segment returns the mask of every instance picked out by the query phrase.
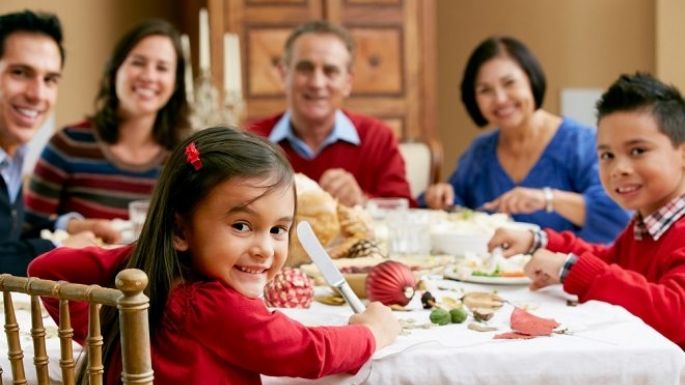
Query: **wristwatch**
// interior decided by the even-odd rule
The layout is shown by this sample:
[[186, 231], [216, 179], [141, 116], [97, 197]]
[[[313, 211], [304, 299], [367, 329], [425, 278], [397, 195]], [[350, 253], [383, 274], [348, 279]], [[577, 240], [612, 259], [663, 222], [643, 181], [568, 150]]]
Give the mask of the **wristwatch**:
[[543, 191], [545, 203], [545, 212], [550, 213], [554, 212], [553, 202], [553, 198], [554, 198], [552, 189], [549, 187], [545, 187], [542, 189]]

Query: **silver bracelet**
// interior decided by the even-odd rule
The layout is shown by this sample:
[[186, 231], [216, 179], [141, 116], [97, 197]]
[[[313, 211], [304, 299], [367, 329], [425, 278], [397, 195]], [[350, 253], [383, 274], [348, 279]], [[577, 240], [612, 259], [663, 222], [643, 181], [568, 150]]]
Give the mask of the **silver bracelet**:
[[550, 213], [554, 212], [553, 202], [553, 198], [554, 198], [552, 189], [549, 187], [545, 187], [542, 189], [543, 191], [545, 203], [545, 212]]

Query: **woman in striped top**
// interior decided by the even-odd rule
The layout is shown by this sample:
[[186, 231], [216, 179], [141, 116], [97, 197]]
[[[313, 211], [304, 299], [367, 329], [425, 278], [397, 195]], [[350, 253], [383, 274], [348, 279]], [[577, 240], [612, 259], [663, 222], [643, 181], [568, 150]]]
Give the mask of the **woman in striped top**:
[[185, 85], [183, 79], [185, 68], [178, 31], [168, 22], [153, 19], [143, 22], [125, 34], [117, 44], [107, 64], [96, 101], [96, 113], [84, 122], [66, 127], [53, 136], [43, 151], [32, 176], [26, 198], [27, 222], [37, 224], [67, 213], [79, 213], [84, 219], [69, 219], [66, 228], [69, 233], [91, 230], [100, 235], [113, 233], [110, 219], [117, 218], [128, 219], [128, 202], [149, 198], [169, 152], [186, 134], [189, 127]]

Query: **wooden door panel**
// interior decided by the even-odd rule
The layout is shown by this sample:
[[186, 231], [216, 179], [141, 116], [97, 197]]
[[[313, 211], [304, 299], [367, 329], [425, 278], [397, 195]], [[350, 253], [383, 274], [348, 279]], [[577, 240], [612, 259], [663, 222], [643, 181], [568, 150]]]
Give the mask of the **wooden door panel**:
[[382, 95], [388, 95], [401, 97], [403, 93], [403, 82], [402, 37], [402, 32], [400, 28], [358, 28], [354, 27], [349, 29], [356, 45], [355, 59], [353, 65], [353, 96]]
[[404, 120], [400, 117], [386, 117], [381, 120], [388, 125], [392, 130], [396, 138], [399, 142], [404, 136]]
[[401, 0], [345, 0], [345, 3], [353, 5], [355, 4], [370, 5], [380, 5], [395, 4], [399, 4]]
[[283, 53], [283, 46], [291, 30], [290, 28], [249, 27], [246, 32], [247, 40], [248, 62], [246, 78], [248, 79], [248, 90], [247, 97], [283, 96], [283, 91], [281, 78], [278, 67]]
[[[232, 9], [237, 9], [244, 14], [244, 23], [279, 23], [294, 26], [311, 19], [322, 17], [323, 11], [323, 3], [319, 0], [223, 0], [230, 4]], [[242, 21], [236, 20], [237, 24]]]

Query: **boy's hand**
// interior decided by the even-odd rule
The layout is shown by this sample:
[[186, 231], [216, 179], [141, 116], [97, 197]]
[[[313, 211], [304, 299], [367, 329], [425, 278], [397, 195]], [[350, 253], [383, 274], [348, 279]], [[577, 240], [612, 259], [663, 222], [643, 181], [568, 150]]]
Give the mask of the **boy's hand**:
[[560, 283], [559, 273], [568, 255], [563, 253], [558, 253], [552, 252], [546, 249], [538, 249], [533, 255], [531, 259], [524, 267], [524, 272], [532, 281], [530, 288], [531, 290], [535, 290], [554, 284]]
[[400, 333], [401, 327], [398, 320], [392, 313], [390, 308], [378, 302], [373, 302], [368, 304], [365, 311], [359, 314], [352, 315], [349, 320], [349, 324], [361, 324], [366, 326], [370, 329], [376, 340], [376, 350], [380, 349], [392, 343]]
[[497, 247], [502, 248], [502, 256], [507, 257], [528, 252], [533, 244], [534, 238], [532, 232], [527, 230], [517, 230], [505, 228], [498, 228], [495, 232], [493, 236], [489, 241], [487, 246], [489, 251], [491, 251]]

